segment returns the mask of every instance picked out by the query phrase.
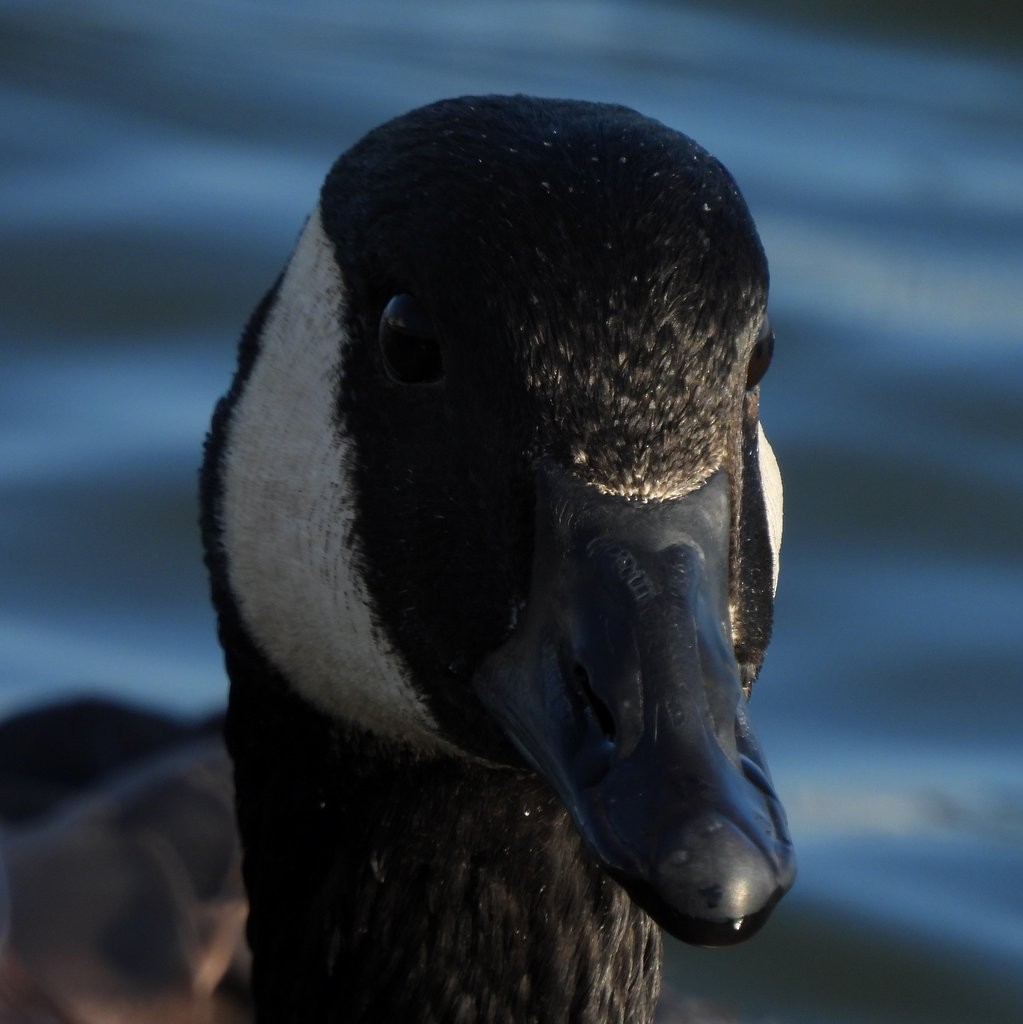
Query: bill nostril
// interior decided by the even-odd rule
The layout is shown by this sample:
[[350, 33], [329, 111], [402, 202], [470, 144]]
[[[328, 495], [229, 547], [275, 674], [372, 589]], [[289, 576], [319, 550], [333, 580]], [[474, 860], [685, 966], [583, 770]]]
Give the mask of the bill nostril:
[[614, 742], [617, 731], [615, 720], [607, 704], [597, 695], [592, 686], [589, 673], [585, 667], [579, 662], [575, 662], [573, 669], [573, 678], [586, 704], [590, 708], [599, 727], [609, 741]]

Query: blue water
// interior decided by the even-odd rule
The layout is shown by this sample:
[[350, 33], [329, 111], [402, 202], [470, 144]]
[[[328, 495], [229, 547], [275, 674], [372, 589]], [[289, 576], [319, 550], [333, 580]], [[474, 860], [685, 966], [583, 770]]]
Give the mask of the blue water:
[[433, 98], [467, 92], [518, 91], [624, 101], [693, 135], [733, 170], [756, 217], [771, 261], [776, 360], [764, 389], [763, 416], [786, 476], [787, 519], [776, 636], [752, 704], [801, 855], [798, 885], [757, 940], [731, 952], [672, 949], [671, 980], [750, 1022], [1017, 1022], [1023, 1019], [1023, 703], [1023, 53], [961, 47], [954, 25], [938, 47], [913, 35], [856, 37], [818, 16], [812, 26], [666, 4], [613, 2], [268, 3], [186, 0], [170, 4], [50, 2], [0, 3], [0, 685], [0, 712], [92, 687], [176, 708], [203, 709], [223, 702], [224, 683], [195, 535], [195, 473], [210, 408], [228, 381], [238, 330], [286, 257], [331, 160], [372, 124]]

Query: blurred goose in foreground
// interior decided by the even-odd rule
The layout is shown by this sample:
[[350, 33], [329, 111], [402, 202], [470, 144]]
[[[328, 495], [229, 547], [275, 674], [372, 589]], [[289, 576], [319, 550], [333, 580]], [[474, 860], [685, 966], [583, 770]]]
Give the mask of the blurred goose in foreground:
[[771, 358], [766, 262], [751, 217], [728, 171], [687, 137], [621, 106], [492, 96], [439, 102], [377, 128], [332, 168], [287, 268], [247, 325], [234, 382], [215, 413], [203, 473], [203, 536], [231, 687], [226, 733], [235, 773], [259, 1022], [650, 1022], [660, 989], [661, 927], [688, 942], [723, 946], [752, 936], [793, 881], [794, 860], [784, 817], [750, 721], [747, 700], [769, 640], [781, 529], [781, 479], [758, 419], [759, 384]]
[[0, 878], [6, 894], [0, 900], [0, 1020], [5, 1024], [238, 1024], [252, 1019], [248, 998], [248, 963], [243, 934], [246, 907], [239, 869], [239, 850], [233, 819], [229, 763], [219, 735], [219, 719], [194, 725], [102, 700], [79, 700], [22, 713], [0, 725]]

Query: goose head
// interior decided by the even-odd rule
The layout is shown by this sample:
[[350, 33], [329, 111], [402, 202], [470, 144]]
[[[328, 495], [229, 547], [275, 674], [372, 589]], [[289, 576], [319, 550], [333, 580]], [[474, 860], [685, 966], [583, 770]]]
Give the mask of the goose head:
[[354, 747], [371, 740], [374, 756], [460, 760], [487, 770], [537, 773], [563, 802], [588, 852], [655, 920], [684, 941], [721, 946], [753, 934], [791, 883], [795, 864], [783, 813], [750, 721], [748, 697], [769, 640], [781, 529], [781, 479], [759, 421], [758, 394], [774, 341], [766, 314], [768, 268], [752, 219], [729, 172], [688, 137], [625, 108], [591, 103], [492, 97], [444, 101], [413, 112], [371, 132], [335, 163], [287, 268], [245, 331], [235, 382], [216, 412], [203, 475], [207, 556], [235, 690], [248, 685], [233, 655], [239, 647]]

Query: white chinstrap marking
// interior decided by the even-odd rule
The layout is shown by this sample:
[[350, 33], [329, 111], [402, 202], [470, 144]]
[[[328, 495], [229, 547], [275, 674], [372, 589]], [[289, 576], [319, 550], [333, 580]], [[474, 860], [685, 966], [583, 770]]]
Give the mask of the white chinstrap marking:
[[767, 517], [768, 535], [773, 557], [773, 589], [777, 591], [780, 569], [780, 552], [782, 540], [783, 514], [783, 488], [780, 470], [772, 448], [765, 435], [762, 425], [758, 421], [758, 455], [759, 471]]
[[317, 207], [306, 224], [261, 334], [259, 354], [231, 416], [224, 459], [223, 532], [231, 588], [251, 637], [296, 691], [325, 713], [419, 748], [448, 749], [402, 661], [374, 623], [368, 595], [360, 575], [358, 545], [353, 543], [353, 441], [340, 433], [335, 412], [344, 346], [344, 285]]

